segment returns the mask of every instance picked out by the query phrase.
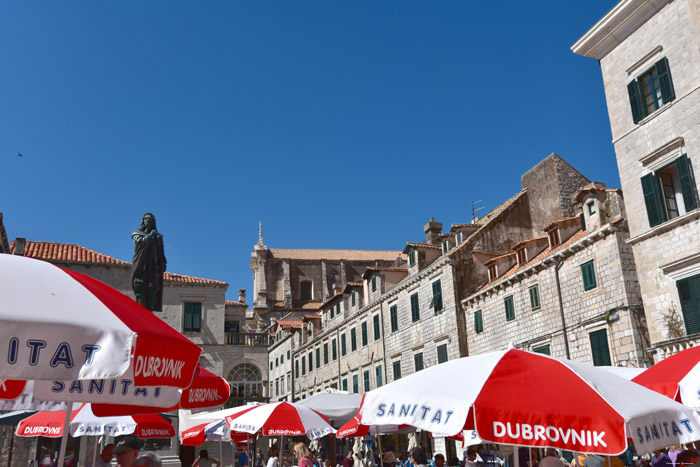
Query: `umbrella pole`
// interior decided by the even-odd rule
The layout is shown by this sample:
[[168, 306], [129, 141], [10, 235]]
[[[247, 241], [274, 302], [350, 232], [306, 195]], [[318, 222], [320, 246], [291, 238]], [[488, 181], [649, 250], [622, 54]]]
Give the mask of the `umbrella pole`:
[[69, 428], [72, 411], [72, 403], [69, 402], [67, 405], [66, 414], [63, 428], [63, 432], [59, 456], [57, 464], [59, 466], [64, 466], [65, 453], [67, 448], [67, 444]]
[[92, 464], [95, 465], [96, 457], [97, 457], [98, 443], [99, 438], [97, 437], [98, 436], [94, 437], [94, 446], [93, 453]]
[[9, 450], [8, 461], [8, 466], [11, 466], [12, 464], [13, 446], [14, 442], [14, 438], [15, 434], [14, 435], [14, 430], [11, 430], [11, 437]]
[[223, 443], [222, 439], [219, 439], [219, 460], [222, 464], [223, 462]]

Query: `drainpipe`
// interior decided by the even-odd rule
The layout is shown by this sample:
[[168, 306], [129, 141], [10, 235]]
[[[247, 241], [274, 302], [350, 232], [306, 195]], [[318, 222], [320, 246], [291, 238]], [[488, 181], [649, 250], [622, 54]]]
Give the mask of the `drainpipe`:
[[292, 333], [290, 346], [291, 350], [292, 361], [291, 374], [291, 386], [292, 384], [291, 393], [291, 402], [295, 402], [295, 365], [296, 359], [294, 345], [294, 333]]
[[383, 368], [384, 385], [388, 382], [388, 375], [387, 364], [386, 351], [384, 326], [383, 301], [380, 301], [380, 321], [381, 325], [380, 328], [382, 343]]
[[341, 383], [341, 356], [340, 347], [339, 332], [339, 328], [340, 327], [336, 328], [336, 353], [338, 364], [338, 379], [337, 388], [341, 390], [342, 390]]
[[563, 263], [562, 257], [557, 257], [557, 262], [554, 269], [555, 273], [556, 284], [558, 296], [559, 305], [561, 321], [562, 329], [563, 333], [566, 358], [570, 360], [570, 352], [565, 317], [563, 303], [560, 281], [559, 275], [559, 271]]

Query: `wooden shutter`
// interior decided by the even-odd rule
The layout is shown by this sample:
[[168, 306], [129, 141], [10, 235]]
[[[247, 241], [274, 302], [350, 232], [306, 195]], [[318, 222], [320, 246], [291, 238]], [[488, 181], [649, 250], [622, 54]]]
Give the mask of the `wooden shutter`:
[[482, 332], [483, 330], [483, 325], [482, 310], [479, 310], [474, 313], [474, 329], [477, 334]]
[[593, 332], [589, 334], [590, 340], [594, 366], [611, 366], [611, 361], [607, 338], [607, 331], [604, 329]]
[[658, 76], [662, 98], [662, 102], [665, 103], [675, 98], [675, 93], [673, 87], [670, 70], [667, 59], [665, 56], [655, 64], [656, 72]]
[[653, 227], [663, 222], [663, 212], [659, 205], [659, 194], [655, 174], [647, 174], [641, 178], [642, 189], [650, 227]]
[[415, 293], [410, 297], [412, 316], [412, 321], [415, 322], [419, 320], [420, 320], [420, 315], [418, 299], [418, 295], [419, 294]]
[[375, 341], [380, 339], [380, 330], [379, 315], [375, 315], [373, 318], [374, 335], [374, 339]]
[[634, 80], [628, 84], [628, 93], [632, 112], [633, 120], [635, 124], [645, 117], [644, 108], [642, 105], [637, 81]]
[[540, 308], [539, 292], [538, 287], [537, 285], [536, 285], [529, 288], [529, 292], [531, 304], [531, 309], [534, 310]]
[[506, 320], [509, 321], [515, 319], [513, 295], [508, 297], [506, 297], [504, 301], [505, 305], [506, 315]]
[[675, 161], [675, 163], [678, 175], [686, 212], [689, 212], [697, 207], [697, 203], [693, 180], [689, 165], [688, 159], [686, 154], [684, 154]]
[[681, 307], [686, 329], [688, 335], [694, 334], [700, 332], [700, 275], [695, 276], [677, 281], [677, 286]]
[[438, 280], [432, 284], [433, 299], [431, 305], [436, 313], [442, 310], [443, 306], [442, 302], [441, 289], [441, 282], [442, 281]]
[[381, 387], [382, 385], [382, 369], [381, 365], [376, 367], [376, 381], [377, 387]]
[[586, 231], [585, 215], [582, 213], [581, 215], [580, 213], [581, 229], [584, 231]]
[[589, 290], [595, 288], [597, 284], [596, 283], [593, 261], [588, 262], [581, 265], [581, 269], [583, 281], [584, 290]]
[[447, 347], [447, 343], [437, 347], [437, 355], [438, 363], [442, 363], [447, 361], [448, 360]]

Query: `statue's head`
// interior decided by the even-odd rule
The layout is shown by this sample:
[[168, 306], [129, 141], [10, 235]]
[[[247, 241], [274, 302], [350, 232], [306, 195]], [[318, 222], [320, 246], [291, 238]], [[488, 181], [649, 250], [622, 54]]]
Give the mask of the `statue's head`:
[[141, 224], [140, 229], [144, 231], [149, 232], [152, 230], [156, 230], [156, 223], [155, 216], [149, 212], [144, 214], [142, 220]]

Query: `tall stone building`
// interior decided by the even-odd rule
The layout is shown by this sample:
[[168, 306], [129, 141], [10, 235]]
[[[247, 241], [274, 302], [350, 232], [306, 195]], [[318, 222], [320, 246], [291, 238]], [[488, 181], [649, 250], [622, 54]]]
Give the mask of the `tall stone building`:
[[623, 0], [617, 4], [571, 47], [575, 53], [598, 60], [601, 67], [613, 140], [629, 222], [630, 238], [626, 241], [634, 250], [643, 302], [647, 318], [652, 348], [658, 359], [700, 342], [700, 212], [698, 205], [696, 173], [700, 163], [700, 0]]

